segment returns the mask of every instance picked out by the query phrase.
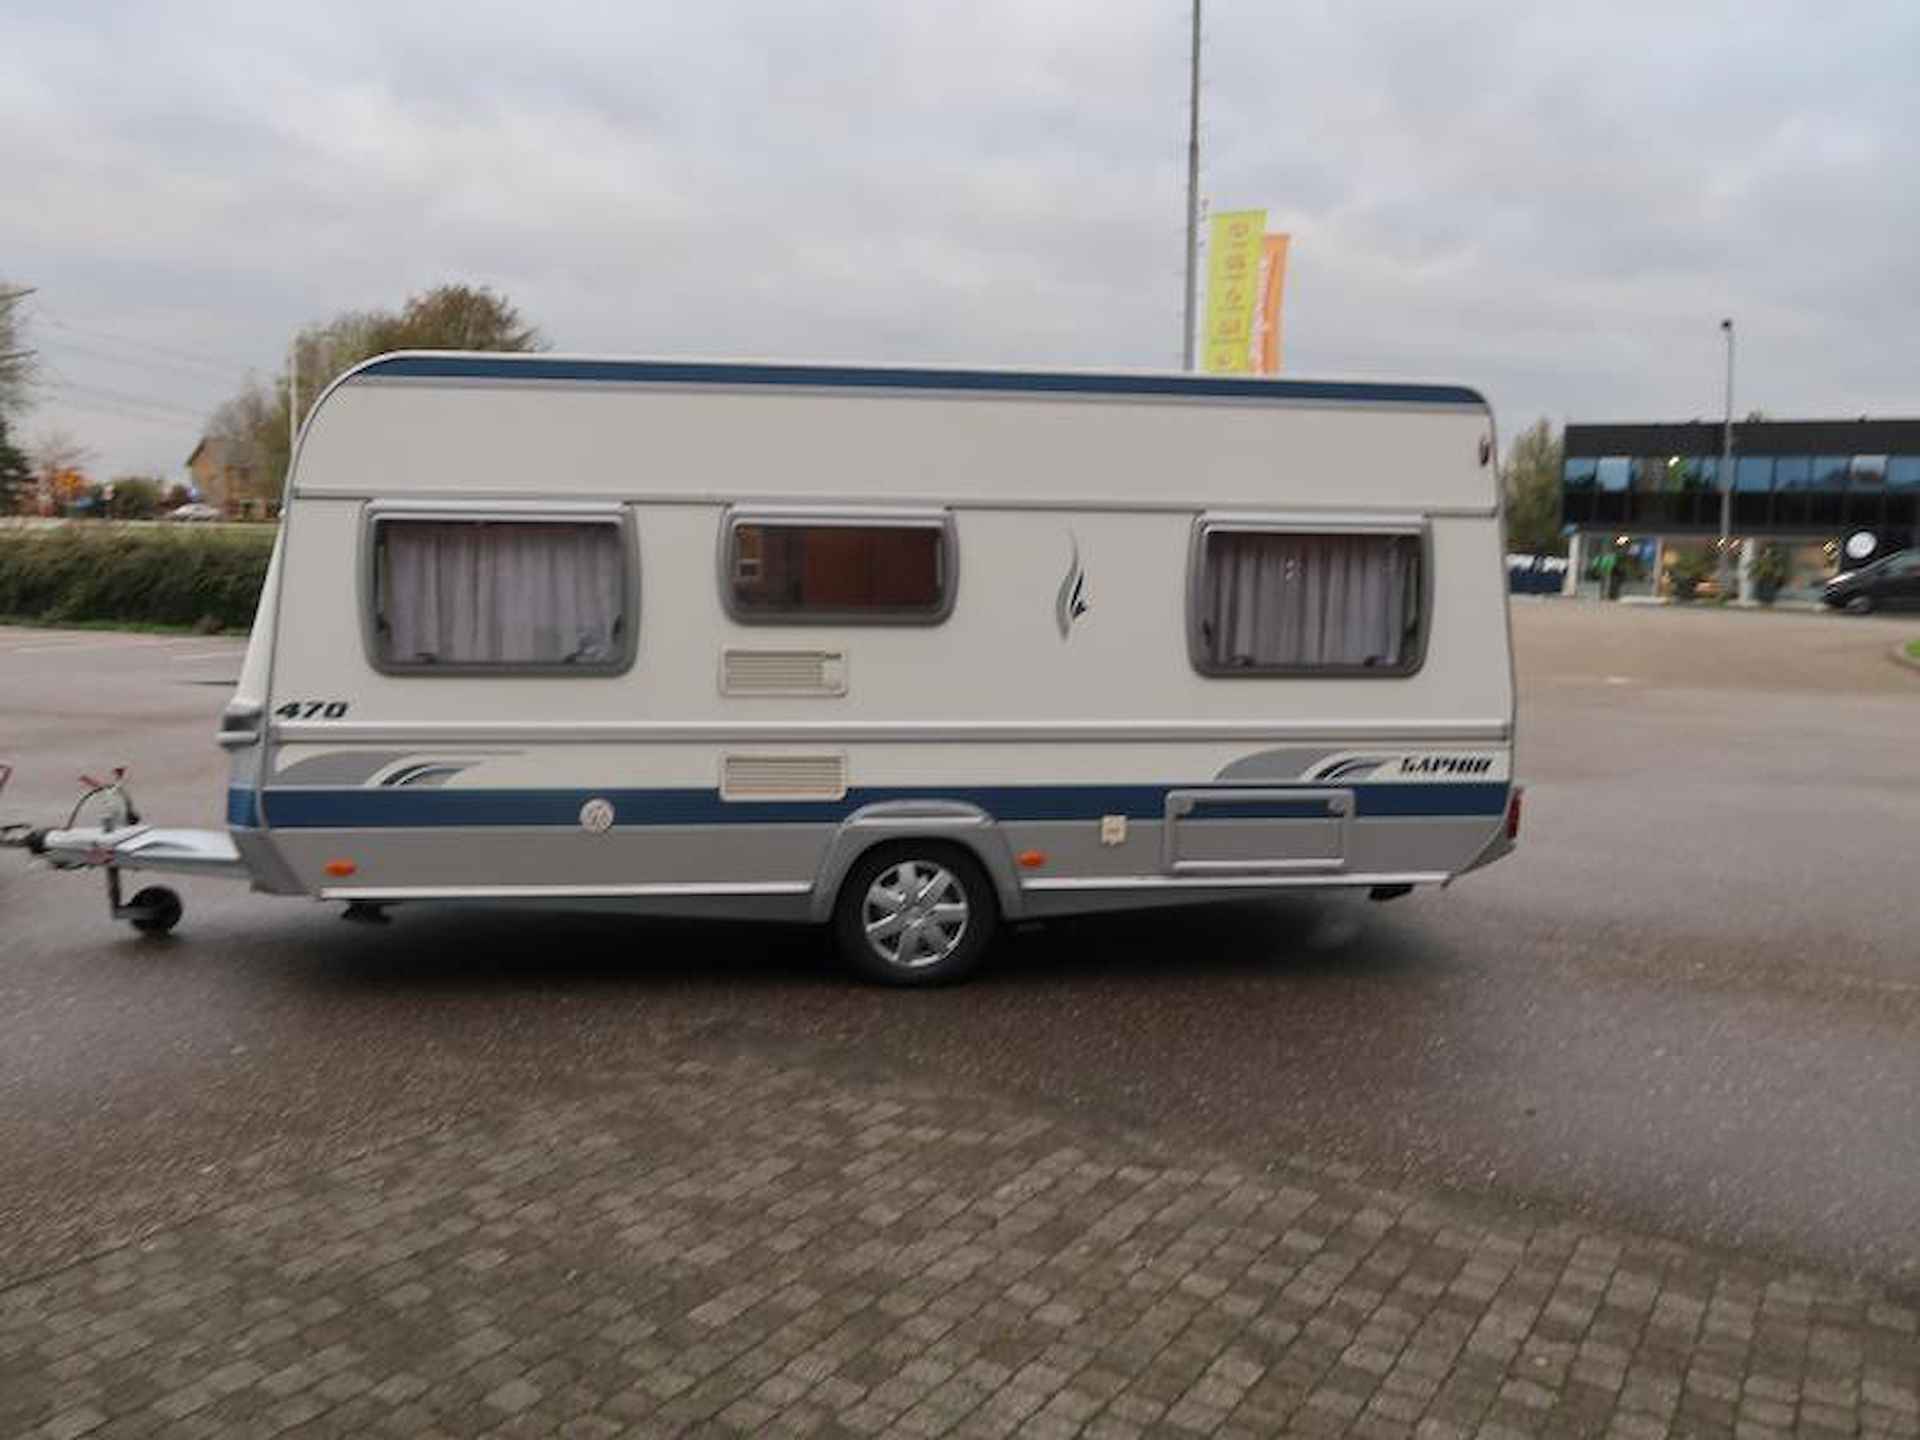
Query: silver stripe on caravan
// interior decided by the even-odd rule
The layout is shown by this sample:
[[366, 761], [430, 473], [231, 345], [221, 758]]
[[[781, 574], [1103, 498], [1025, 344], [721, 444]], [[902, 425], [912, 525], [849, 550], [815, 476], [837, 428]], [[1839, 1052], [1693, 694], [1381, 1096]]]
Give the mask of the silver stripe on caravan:
[[1023, 891], [1065, 891], [1155, 889], [1185, 890], [1356, 887], [1397, 884], [1442, 884], [1449, 879], [1448, 871], [1424, 872], [1348, 874], [1230, 876], [1225, 874], [1190, 878], [1151, 875], [1097, 876], [1021, 880]]
[[673, 883], [621, 885], [570, 885], [325, 887], [319, 891], [320, 898], [333, 901], [398, 901], [470, 899], [590, 899], [597, 898], [802, 896], [812, 892], [811, 882]]
[[413, 722], [275, 722], [273, 738], [288, 743], [329, 742], [401, 744], [640, 743], [819, 743], [840, 742], [941, 743], [1062, 741], [1099, 742], [1322, 740], [1341, 744], [1505, 742], [1511, 725], [1503, 720], [1420, 721], [1400, 723], [1376, 719], [1342, 721], [1170, 721], [1136, 722], [1058, 721], [695, 722], [679, 721], [459, 723]]

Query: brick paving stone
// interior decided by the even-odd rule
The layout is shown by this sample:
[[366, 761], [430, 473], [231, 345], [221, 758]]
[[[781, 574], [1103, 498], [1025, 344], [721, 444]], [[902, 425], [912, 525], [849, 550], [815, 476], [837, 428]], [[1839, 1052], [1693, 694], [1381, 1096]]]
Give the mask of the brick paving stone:
[[1369, 1187], [1353, 1168], [1282, 1161], [1258, 1170], [1172, 1151], [1157, 1139], [1100, 1137], [1004, 1099], [903, 1078], [858, 1079], [758, 1055], [636, 1058], [589, 1093], [461, 1123], [232, 1202], [165, 1231], [0, 1290], [0, 1434], [67, 1440], [175, 1435], [602, 1436], [672, 1432], [784, 1435], [1263, 1436], [1920, 1435], [1920, 1316], [1909, 1295], [1630, 1234]]

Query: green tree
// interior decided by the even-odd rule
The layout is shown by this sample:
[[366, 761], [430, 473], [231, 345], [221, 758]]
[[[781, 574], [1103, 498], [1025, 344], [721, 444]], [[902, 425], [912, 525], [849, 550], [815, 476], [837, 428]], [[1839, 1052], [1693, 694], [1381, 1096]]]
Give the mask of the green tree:
[[33, 472], [27, 455], [12, 442], [5, 412], [0, 409], [0, 514], [12, 513], [25, 505], [32, 488]]
[[527, 323], [512, 304], [488, 288], [449, 283], [409, 299], [397, 317], [376, 317], [372, 332], [376, 352], [404, 349], [528, 352], [545, 348], [545, 341], [537, 327]]
[[1500, 475], [1506, 504], [1509, 547], [1518, 553], [1565, 554], [1565, 539], [1560, 533], [1563, 456], [1562, 440], [1555, 436], [1549, 421], [1543, 418], [1516, 437]]
[[112, 497], [105, 501], [104, 513], [114, 519], [152, 519], [159, 509], [164, 482], [156, 477], [136, 475], [121, 475], [110, 481]]
[[[302, 328], [290, 346], [298, 383], [299, 414], [302, 421], [325, 388], [342, 373], [374, 355], [402, 349], [502, 351], [533, 351], [545, 348], [545, 338], [510, 301], [484, 286], [445, 284], [409, 298], [399, 311], [344, 311], [329, 320]], [[271, 381], [251, 379], [210, 417], [207, 434], [222, 441], [232, 462], [247, 467], [252, 497], [266, 500], [278, 494], [290, 458], [289, 385], [285, 371]]]

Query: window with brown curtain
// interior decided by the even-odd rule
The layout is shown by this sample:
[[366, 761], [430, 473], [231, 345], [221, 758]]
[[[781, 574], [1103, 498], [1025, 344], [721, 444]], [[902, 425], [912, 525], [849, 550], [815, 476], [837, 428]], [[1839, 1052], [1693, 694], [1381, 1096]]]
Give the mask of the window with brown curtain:
[[943, 617], [950, 602], [951, 568], [947, 527], [938, 523], [854, 523], [742, 520], [732, 525], [728, 572], [730, 609], [741, 620], [935, 621]]

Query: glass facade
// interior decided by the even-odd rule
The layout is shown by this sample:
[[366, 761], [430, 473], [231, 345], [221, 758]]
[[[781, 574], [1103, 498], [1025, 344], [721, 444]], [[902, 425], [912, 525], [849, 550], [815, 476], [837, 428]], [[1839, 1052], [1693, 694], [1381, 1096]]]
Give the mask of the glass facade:
[[1876, 489], [1885, 485], [1888, 457], [1883, 455], [1858, 455], [1853, 457], [1850, 472], [1850, 489]]
[[[1754, 454], [1734, 457], [1730, 520], [1735, 532], [1890, 528], [1903, 537], [1920, 524], [1920, 455]], [[1563, 519], [1572, 525], [1629, 530], [1651, 527], [1718, 530], [1721, 509], [1720, 456], [1640, 456], [1568, 457], [1563, 470]]]
[[1735, 490], [1744, 493], [1764, 493], [1772, 490], [1775, 465], [1774, 457], [1740, 457], [1736, 460], [1735, 473]]
[[[1626, 549], [1648, 536], [1671, 548], [1716, 543], [1723, 531], [1733, 540], [1764, 539], [1793, 550], [1795, 570], [1786, 590], [1802, 594], [1817, 576], [1833, 571], [1841, 545], [1864, 533], [1879, 553], [1920, 546], [1920, 419], [1774, 421], [1757, 419], [1734, 424], [1731, 465], [1723, 461], [1726, 432], [1720, 423], [1701, 421], [1667, 424], [1574, 424], [1566, 427], [1561, 519], [1566, 530], [1585, 532], [1588, 546]], [[1656, 577], [1665, 569], [1658, 549], [1640, 567]]]
[[1776, 490], [1802, 490], [1812, 486], [1813, 461], [1809, 456], [1785, 456], [1777, 459], [1775, 464]]
[[1824, 455], [1815, 458], [1813, 470], [1813, 488], [1821, 490], [1844, 490], [1847, 485], [1853, 457], [1845, 455]]

